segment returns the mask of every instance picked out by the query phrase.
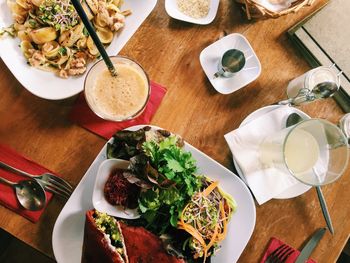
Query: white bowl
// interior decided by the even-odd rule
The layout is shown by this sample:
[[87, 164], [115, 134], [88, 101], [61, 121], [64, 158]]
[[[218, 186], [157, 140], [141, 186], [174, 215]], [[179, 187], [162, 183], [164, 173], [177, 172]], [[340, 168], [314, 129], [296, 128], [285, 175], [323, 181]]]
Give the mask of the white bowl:
[[[200, 62], [203, 69], [209, 80], [213, 86], [219, 93], [228, 94], [233, 92], [245, 86], [255, 80], [261, 74], [261, 64], [249, 42], [243, 35], [237, 33], [233, 33], [222, 38], [205, 48], [200, 55]], [[236, 73], [231, 77], [222, 77], [214, 78], [214, 74], [218, 71], [218, 66], [223, 55], [228, 49], [237, 49], [243, 52], [246, 59], [245, 65], [242, 70]]]
[[136, 209], [126, 209], [122, 206], [115, 206], [110, 204], [106, 199], [104, 195], [104, 187], [112, 171], [117, 168], [123, 169], [127, 169], [129, 162], [124, 160], [118, 159], [108, 159], [103, 161], [99, 167], [96, 178], [93, 191], [92, 202], [95, 209], [99, 211], [104, 212], [112, 216], [115, 216], [120, 218], [131, 219], [139, 218], [140, 216]]
[[205, 25], [211, 23], [214, 19], [216, 15], [220, 1], [218, 0], [210, 0], [210, 4], [209, 11], [207, 16], [202, 18], [193, 18], [189, 16], [186, 15], [179, 10], [177, 4], [177, 0], [165, 0], [165, 9], [169, 16], [175, 19], [184, 21], [195, 24]]

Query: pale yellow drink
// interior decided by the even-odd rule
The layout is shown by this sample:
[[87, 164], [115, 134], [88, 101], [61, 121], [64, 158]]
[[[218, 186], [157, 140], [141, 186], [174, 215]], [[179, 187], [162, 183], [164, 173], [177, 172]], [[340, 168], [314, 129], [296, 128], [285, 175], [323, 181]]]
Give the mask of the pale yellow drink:
[[105, 119], [118, 121], [132, 118], [142, 111], [149, 97], [149, 84], [147, 76], [140, 66], [136, 63], [123, 57], [116, 57], [116, 60], [111, 59], [117, 70], [117, 76], [112, 76], [107, 68], [103, 65], [91, 70], [95, 71], [87, 77], [85, 88], [85, 93], [86, 99], [91, 109], [99, 116]]
[[296, 130], [290, 134], [285, 144], [285, 148], [284, 155], [285, 161], [288, 167], [294, 174], [296, 176], [313, 168], [317, 161], [319, 157], [319, 152], [320, 152], [319, 148], [318, 143], [314, 137], [308, 132], [300, 129], [301, 130]]
[[[297, 176], [313, 168], [317, 161], [319, 157], [319, 147], [317, 142], [315, 138], [309, 133], [303, 130], [295, 130], [287, 137], [289, 138], [285, 141], [284, 152], [283, 154], [283, 148], [282, 141], [277, 139], [276, 141], [272, 140], [265, 140], [260, 146], [260, 160], [267, 166], [283, 166], [284, 162], [292, 173]], [[279, 137], [278, 134], [275, 139]]]

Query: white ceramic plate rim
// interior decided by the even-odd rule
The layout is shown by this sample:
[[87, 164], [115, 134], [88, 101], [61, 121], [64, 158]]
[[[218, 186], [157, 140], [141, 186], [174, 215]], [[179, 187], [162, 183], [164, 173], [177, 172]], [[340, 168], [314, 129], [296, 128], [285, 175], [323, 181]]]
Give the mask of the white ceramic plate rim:
[[[200, 168], [199, 173], [204, 173], [214, 180], [220, 179], [223, 183], [219, 186], [232, 195], [238, 204], [238, 208], [231, 221], [228, 228], [229, 234], [222, 243], [222, 249], [218, 251], [217, 255], [212, 258], [212, 263], [236, 262], [247, 244], [251, 236], [255, 226], [256, 215], [255, 204], [248, 188], [239, 177], [220, 164], [189, 144], [185, 142], [185, 149], [191, 152], [197, 163]], [[57, 219], [53, 230], [52, 241], [52, 246], [56, 260], [60, 263], [73, 263], [80, 262], [82, 250], [85, 215], [86, 210], [92, 209], [92, 194], [97, 170], [100, 164], [107, 159], [106, 154], [106, 144], [102, 149], [88, 170], [85, 174], [62, 210]], [[131, 130], [136, 130], [145, 126], [143, 124], [127, 128]], [[152, 126], [154, 129], [159, 127]]]
[[205, 17], [196, 19], [191, 17], [184, 14], [178, 9], [177, 5], [176, 0], [165, 0], [165, 9], [169, 16], [175, 19], [195, 24], [205, 25], [211, 23], [215, 18], [218, 8], [220, 0], [210, 0], [210, 5], [208, 15]]
[[[53, 73], [40, 70], [28, 65], [19, 47], [20, 42], [18, 38], [4, 37], [0, 38], [0, 57], [14, 76], [21, 84], [26, 89], [33, 94], [43, 99], [56, 100], [65, 99], [74, 96], [82, 91], [85, 77], [88, 71], [94, 63], [94, 62], [88, 64], [86, 73], [78, 77], [71, 77], [67, 79], [60, 78]], [[155, 7], [157, 0], [127, 0], [121, 10], [130, 9], [133, 13], [126, 18], [125, 26], [114, 38], [112, 42], [106, 50], [109, 55], [117, 55], [123, 47], [136, 31], [142, 23]], [[0, 28], [8, 26], [13, 23], [9, 8], [7, 7], [6, 0], [0, 0]]]
[[[297, 183], [283, 192], [273, 198], [276, 199], [287, 199], [296, 197], [308, 191], [311, 187], [311, 186], [298, 182]], [[241, 123], [239, 127], [240, 127], [264, 114], [279, 107], [283, 107], [280, 105], [270, 105], [261, 108], [253, 112], [246, 117]], [[233, 161], [236, 168], [238, 174], [243, 181], [245, 181], [245, 178], [240, 168], [234, 158], [233, 157]], [[305, 119], [310, 119], [310, 116], [308, 115], [302, 111], [296, 108], [292, 108], [294, 113], [295, 112], [297, 113]]]
[[108, 159], [103, 161], [99, 167], [95, 181], [92, 199], [92, 201], [94, 208], [100, 211], [116, 217], [128, 219], [135, 219], [140, 217], [140, 216], [136, 209], [129, 209], [122, 206], [115, 206], [110, 204], [106, 199], [104, 193], [104, 187], [112, 171], [117, 168], [123, 169], [127, 169], [130, 162], [125, 160], [119, 159]]

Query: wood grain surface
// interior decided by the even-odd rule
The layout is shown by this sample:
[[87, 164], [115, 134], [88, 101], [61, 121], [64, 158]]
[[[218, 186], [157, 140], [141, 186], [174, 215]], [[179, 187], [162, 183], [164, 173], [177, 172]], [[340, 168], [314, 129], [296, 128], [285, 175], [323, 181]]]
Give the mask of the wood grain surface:
[[[165, 12], [164, 1], [159, 0], [155, 9], [120, 53], [137, 60], [147, 71], [151, 79], [167, 87], [168, 91], [151, 123], [181, 135], [190, 143], [234, 172], [232, 156], [223, 137], [225, 133], [237, 128], [243, 119], [250, 113], [259, 108], [285, 98], [286, 86], [290, 80], [310, 69], [308, 65], [288, 41], [285, 32], [293, 25], [326, 1], [319, 0], [312, 7], [303, 9], [297, 13], [275, 19], [252, 21], [247, 21], [239, 6], [233, 0], [222, 0], [215, 20], [209, 25], [204, 26], [194, 25], [172, 19]], [[59, 101], [50, 101], [37, 98], [22, 87], [0, 59], [0, 142], [9, 145], [19, 152], [46, 167], [60, 174], [74, 185], [78, 183], [106, 141], [69, 121], [68, 116], [76, 98]], [[276, 237], [297, 248], [301, 247], [305, 241], [317, 228], [325, 226], [315, 189], [311, 190], [296, 198], [285, 200], [272, 200], [256, 208], [257, 214], [255, 230], [247, 246], [241, 256], [238, 262], [259, 262], [271, 237]], [[223, 95], [216, 92], [207, 79], [200, 66], [199, 55], [204, 48], [222, 36], [223, 32], [230, 33], [237, 32], [247, 37], [261, 62], [262, 72], [257, 80], [245, 87], [229, 95]], [[349, 237], [350, 229], [350, 193], [350, 172], [348, 168], [344, 175], [336, 182], [323, 188], [336, 233], [333, 237], [328, 232], [312, 255], [318, 262], [335, 262]], [[54, 198], [45, 211], [40, 221], [34, 224], [0, 205], [0, 227], [31, 246], [52, 257], [51, 237], [54, 223], [64, 204], [62, 200]], [[301, 109], [313, 117], [324, 118], [336, 123], [344, 114], [332, 99], [304, 105]], [[48, 82], [47, 89], [51, 89]]]

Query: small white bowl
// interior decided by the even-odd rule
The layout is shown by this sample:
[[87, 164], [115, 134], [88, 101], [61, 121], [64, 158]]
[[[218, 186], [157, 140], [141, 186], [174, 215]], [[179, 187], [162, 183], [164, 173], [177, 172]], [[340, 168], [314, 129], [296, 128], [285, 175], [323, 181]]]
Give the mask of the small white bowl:
[[[245, 86], [258, 78], [261, 72], [261, 64], [249, 42], [243, 35], [237, 33], [233, 33], [222, 38], [205, 48], [200, 55], [200, 62], [203, 69], [209, 80], [215, 89], [220, 93], [225, 94], [229, 94]], [[228, 49], [237, 49], [243, 52], [245, 56], [246, 62], [242, 70], [236, 73], [231, 77], [220, 77], [214, 78], [214, 74], [218, 71], [218, 66], [223, 55]]]
[[110, 175], [114, 169], [118, 168], [123, 169], [127, 169], [129, 162], [124, 160], [118, 159], [109, 159], [102, 162], [99, 167], [95, 182], [93, 193], [92, 202], [95, 209], [99, 211], [104, 212], [112, 216], [115, 216], [120, 218], [131, 219], [135, 219], [140, 217], [139, 213], [138, 213], [137, 209], [126, 209], [121, 206], [114, 206], [109, 203], [106, 199], [104, 195], [104, 187]]
[[210, 0], [209, 12], [208, 12], [207, 16], [206, 16], [202, 18], [193, 18], [189, 16], [186, 15], [180, 11], [177, 5], [177, 0], [165, 0], [165, 9], [169, 16], [175, 19], [184, 21], [195, 24], [205, 25], [211, 23], [214, 19], [216, 15], [220, 1], [218, 0]]

